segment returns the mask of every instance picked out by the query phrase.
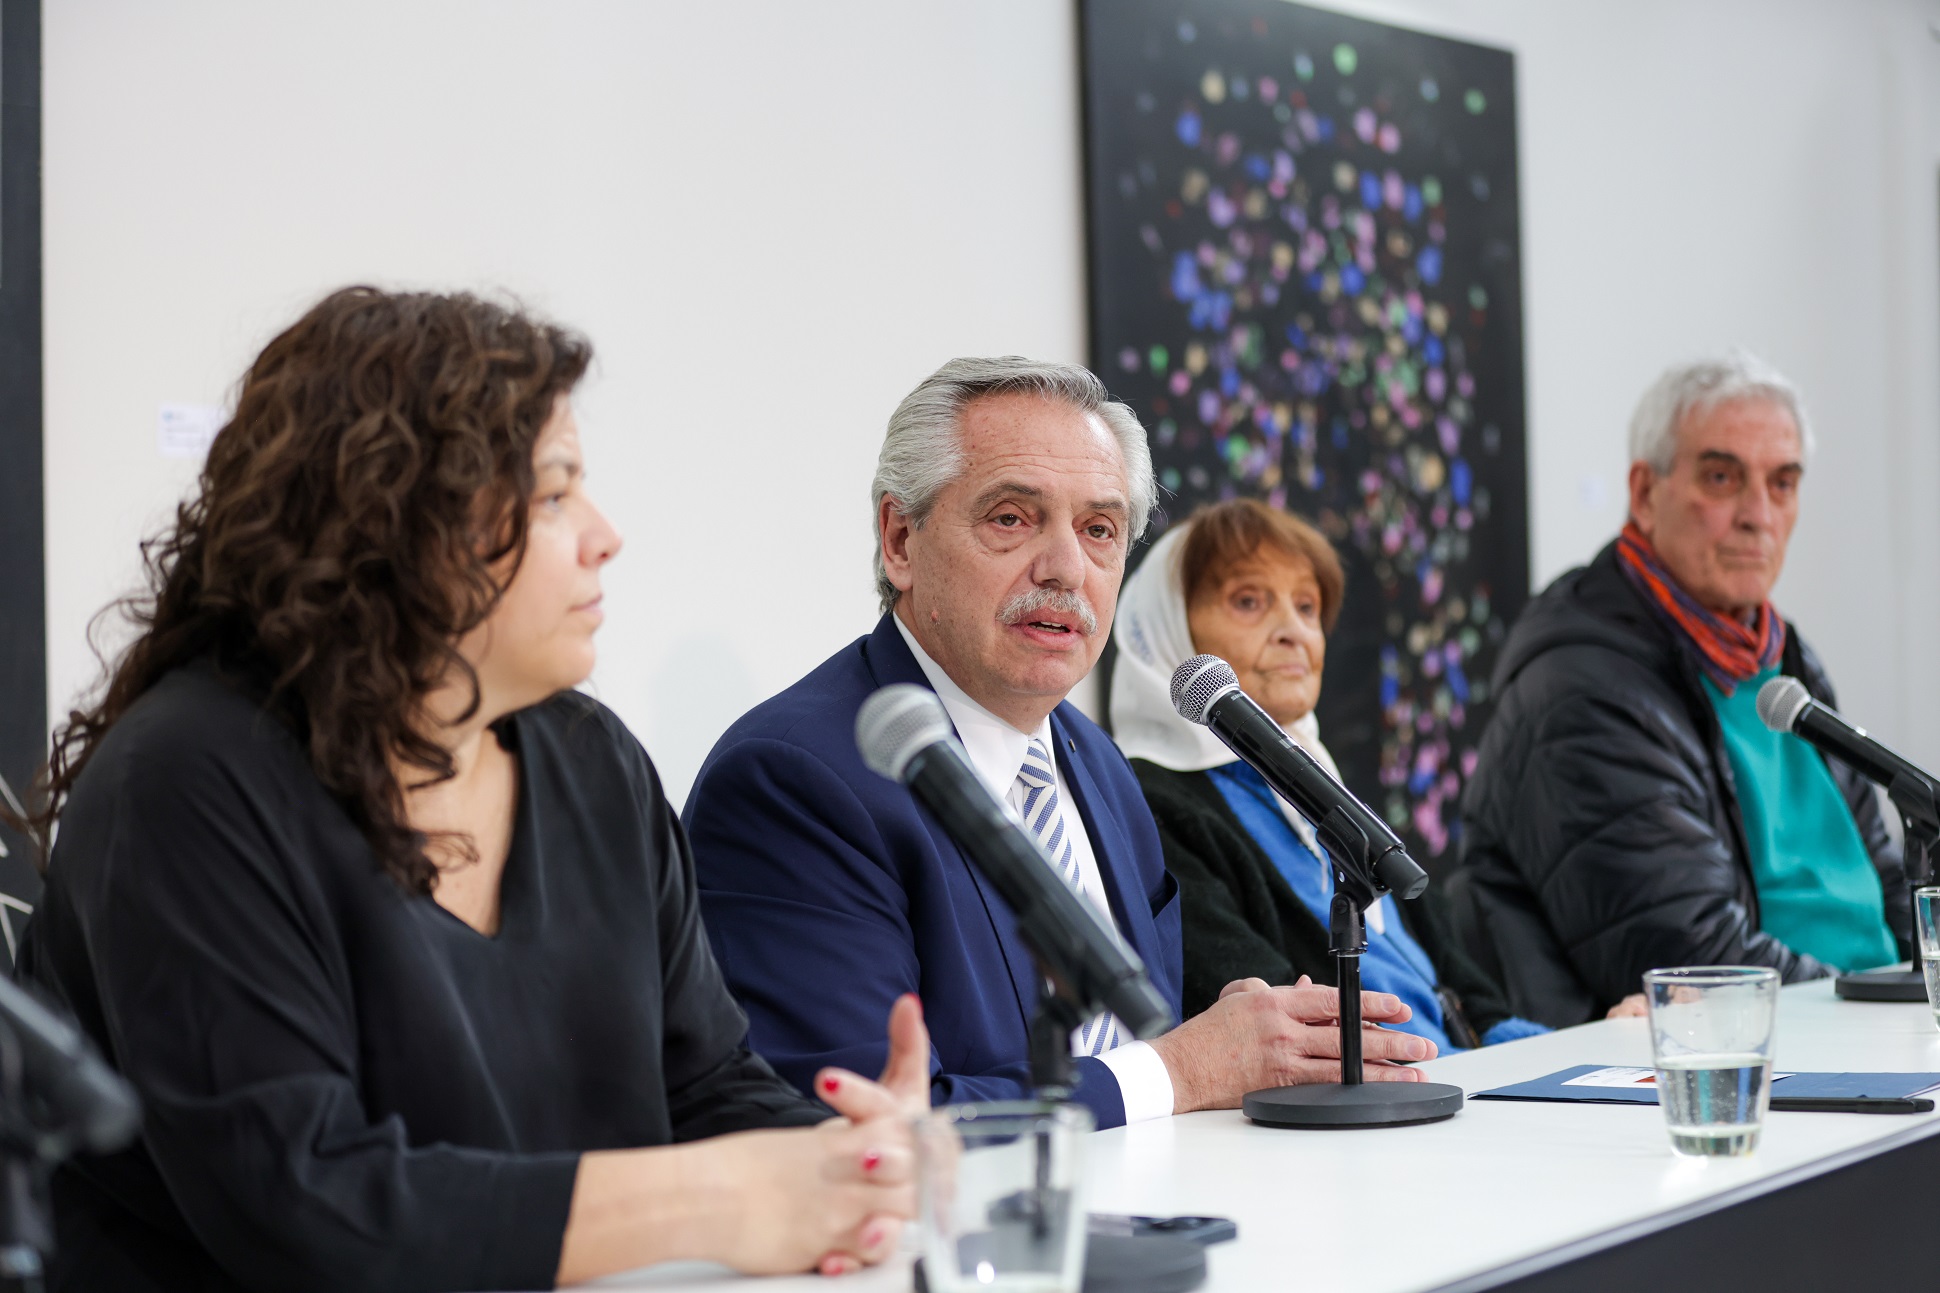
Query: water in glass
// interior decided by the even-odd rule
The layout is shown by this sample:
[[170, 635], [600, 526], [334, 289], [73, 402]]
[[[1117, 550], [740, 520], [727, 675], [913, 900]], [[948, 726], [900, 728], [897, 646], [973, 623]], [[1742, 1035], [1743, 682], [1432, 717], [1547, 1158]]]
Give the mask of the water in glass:
[[1769, 1096], [1771, 1063], [1764, 1055], [1752, 1054], [1708, 1054], [1667, 1057], [1658, 1062], [1659, 1099], [1663, 1105], [1674, 1150], [1692, 1156], [1736, 1156], [1750, 1153], [1757, 1144]]

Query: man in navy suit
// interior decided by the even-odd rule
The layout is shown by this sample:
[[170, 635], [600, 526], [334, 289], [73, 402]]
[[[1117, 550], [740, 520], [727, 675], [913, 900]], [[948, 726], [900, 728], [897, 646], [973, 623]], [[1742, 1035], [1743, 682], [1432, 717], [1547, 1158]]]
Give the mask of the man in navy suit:
[[[916, 389], [892, 415], [875, 479], [878, 587], [885, 614], [874, 630], [738, 721], [712, 750], [686, 807], [705, 921], [726, 978], [750, 1016], [752, 1045], [786, 1076], [803, 1085], [825, 1064], [873, 1073], [887, 1054], [880, 1021], [900, 993], [920, 994], [931, 1036], [934, 1102], [1021, 1098], [1029, 1092], [1028, 1029], [1036, 1004], [1036, 971], [1006, 906], [908, 789], [867, 771], [854, 744], [854, 719], [864, 699], [883, 685], [914, 682], [937, 691], [980, 778], [1015, 809], [1070, 882], [1142, 957], [1155, 984], [1178, 1010], [1181, 975], [1180, 901], [1137, 781], [1112, 741], [1064, 698], [1093, 666], [1108, 635], [1127, 552], [1144, 528], [1156, 494], [1143, 428], [1085, 369], [1010, 358], [953, 360]], [[1335, 991], [1306, 984], [1277, 988], [1252, 980], [1230, 985], [1216, 1006], [1151, 1043], [1127, 1041], [1109, 1015], [1088, 1022], [1074, 1037], [1078, 1098], [1104, 1127], [1199, 1108], [1236, 1106], [1245, 1091], [1303, 1081], [1339, 1080]], [[1430, 1058], [1433, 1044], [1405, 1033], [1367, 1033], [1368, 1078], [1412, 1081], [1418, 1075], [1386, 1061]], [[1407, 1007], [1388, 994], [1367, 993], [1368, 1021], [1405, 1019]]]

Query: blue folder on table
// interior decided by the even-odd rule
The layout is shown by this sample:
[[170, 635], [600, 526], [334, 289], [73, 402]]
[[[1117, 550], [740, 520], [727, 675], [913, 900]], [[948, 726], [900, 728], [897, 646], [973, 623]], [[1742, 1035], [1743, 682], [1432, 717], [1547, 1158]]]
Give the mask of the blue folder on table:
[[[1590, 1103], [1658, 1104], [1657, 1091], [1652, 1083], [1585, 1085], [1581, 1080], [1596, 1074], [1612, 1074], [1612, 1082], [1620, 1081], [1623, 1074], [1651, 1072], [1647, 1070], [1589, 1064], [1576, 1066], [1536, 1079], [1469, 1095], [1471, 1099], [1490, 1099]], [[1814, 1073], [1781, 1071], [1783, 1076], [1775, 1075], [1771, 1086], [1773, 1096], [1823, 1099], [1906, 1098], [1940, 1085], [1940, 1072], [1912, 1073]]]

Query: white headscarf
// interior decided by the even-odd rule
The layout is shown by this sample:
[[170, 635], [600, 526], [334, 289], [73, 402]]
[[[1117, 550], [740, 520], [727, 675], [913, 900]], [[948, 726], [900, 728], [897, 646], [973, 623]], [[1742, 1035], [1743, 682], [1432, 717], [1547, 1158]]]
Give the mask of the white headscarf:
[[[1173, 771], [1196, 772], [1233, 763], [1236, 757], [1209, 729], [1180, 717], [1170, 700], [1170, 681], [1176, 668], [1197, 653], [1192, 644], [1181, 567], [1188, 522], [1172, 527], [1156, 542], [1137, 571], [1125, 582], [1116, 605], [1114, 639], [1119, 649], [1112, 680], [1109, 709], [1114, 737], [1127, 758], [1142, 758]], [[1337, 782], [1340, 778], [1336, 764], [1321, 741], [1316, 716], [1311, 711], [1285, 728], [1290, 738], [1310, 754]], [[1325, 858], [1312, 824], [1276, 795], [1275, 800], [1302, 843], [1319, 858]], [[1383, 902], [1368, 912], [1369, 925], [1381, 932]]]

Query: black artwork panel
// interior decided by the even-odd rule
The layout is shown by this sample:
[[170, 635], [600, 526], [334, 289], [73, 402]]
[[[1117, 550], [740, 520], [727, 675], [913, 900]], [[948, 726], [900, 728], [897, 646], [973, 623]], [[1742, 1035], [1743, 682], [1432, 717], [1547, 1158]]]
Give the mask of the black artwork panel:
[[1384, 813], [1433, 872], [1451, 864], [1459, 838], [1458, 801], [1489, 706], [1488, 677], [1504, 634], [1529, 595], [1514, 66], [1510, 53], [1272, 0], [1085, 0], [1083, 26], [1093, 367], [1146, 421], [1171, 520], [1204, 502], [1249, 494], [1312, 518], [1340, 549], [1350, 579], [1343, 616], [1330, 642], [1320, 716], [1323, 734], [1351, 787]]
[[[40, 46], [38, 0], [0, 0], [0, 778], [22, 790], [46, 751], [46, 685], [42, 477], [41, 340]], [[0, 859], [0, 921], [6, 921], [4, 948], [9, 955], [20, 924], [21, 907], [38, 901], [39, 883], [25, 839], [0, 825], [0, 843], [10, 855]]]

